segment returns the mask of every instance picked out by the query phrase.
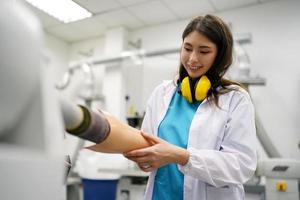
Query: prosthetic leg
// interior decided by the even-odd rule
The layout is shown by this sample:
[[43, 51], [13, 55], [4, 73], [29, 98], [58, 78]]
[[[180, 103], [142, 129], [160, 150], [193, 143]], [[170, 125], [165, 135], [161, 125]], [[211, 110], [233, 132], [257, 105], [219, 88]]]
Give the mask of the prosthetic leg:
[[78, 106], [62, 100], [61, 103], [63, 117], [65, 124], [66, 131], [71, 134], [80, 138], [94, 142], [95, 144], [86, 148], [97, 152], [110, 153], [122, 153], [136, 149], [142, 148], [146, 147], [150, 145], [146, 139], [141, 135], [139, 130], [119, 121], [117, 118], [106, 112], [100, 110], [93, 111], [83, 106]]

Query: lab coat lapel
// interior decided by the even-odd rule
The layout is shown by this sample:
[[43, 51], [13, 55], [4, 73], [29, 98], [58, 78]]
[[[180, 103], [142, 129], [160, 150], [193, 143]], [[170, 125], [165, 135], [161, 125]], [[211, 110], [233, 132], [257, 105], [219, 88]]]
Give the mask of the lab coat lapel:
[[169, 84], [165, 86], [163, 96], [163, 100], [161, 106], [158, 111], [159, 111], [158, 122], [156, 129], [157, 130], [158, 130], [158, 126], [159, 126], [161, 122], [164, 118], [167, 112], [168, 108], [173, 96], [176, 89], [177, 88], [173, 85], [170, 86]]

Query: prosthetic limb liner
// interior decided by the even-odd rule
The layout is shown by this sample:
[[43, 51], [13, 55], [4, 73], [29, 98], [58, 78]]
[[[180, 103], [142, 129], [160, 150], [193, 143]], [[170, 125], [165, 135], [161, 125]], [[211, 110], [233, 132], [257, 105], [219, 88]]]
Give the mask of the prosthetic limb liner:
[[77, 127], [73, 129], [66, 129], [67, 132], [71, 134], [79, 137], [83, 139], [88, 140], [95, 143], [100, 143], [105, 140], [108, 136], [110, 131], [110, 126], [107, 120], [102, 112], [96, 113], [91, 111], [85, 107], [80, 105], [79, 107], [80, 107], [83, 113], [83, 119], [80, 125]]

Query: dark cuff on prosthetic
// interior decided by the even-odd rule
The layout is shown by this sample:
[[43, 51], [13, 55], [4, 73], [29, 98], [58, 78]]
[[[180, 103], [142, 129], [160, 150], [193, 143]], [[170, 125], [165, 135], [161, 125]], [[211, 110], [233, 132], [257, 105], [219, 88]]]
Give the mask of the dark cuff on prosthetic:
[[92, 142], [96, 143], [100, 143], [104, 141], [108, 136], [110, 132], [110, 127], [109, 123], [102, 112], [94, 112], [90, 110], [83, 106], [79, 105], [79, 106], [83, 112], [84, 117], [82, 122], [79, 126], [74, 129], [68, 130], [70, 129], [65, 130], [69, 133], [73, 135]]

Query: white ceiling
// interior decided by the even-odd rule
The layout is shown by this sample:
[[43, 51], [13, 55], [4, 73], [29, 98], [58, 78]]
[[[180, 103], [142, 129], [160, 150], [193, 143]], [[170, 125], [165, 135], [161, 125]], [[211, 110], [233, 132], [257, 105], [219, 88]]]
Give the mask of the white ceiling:
[[123, 26], [131, 30], [144, 27], [181, 20], [205, 13], [212, 13], [242, 7], [250, 6], [273, 0], [72, 0], [93, 13], [93, 17], [75, 22], [65, 24], [57, 20], [41, 11], [29, 6], [37, 15], [41, 20], [45, 31], [50, 34], [67, 42], [74, 42], [103, 35], [106, 30], [114, 27]]

